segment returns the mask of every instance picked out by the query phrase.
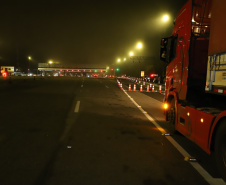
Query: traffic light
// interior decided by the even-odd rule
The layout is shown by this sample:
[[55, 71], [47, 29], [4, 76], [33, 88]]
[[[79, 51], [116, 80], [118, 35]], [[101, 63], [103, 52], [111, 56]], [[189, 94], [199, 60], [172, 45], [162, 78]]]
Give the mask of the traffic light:
[[116, 71], [119, 71], [121, 69], [117, 68]]

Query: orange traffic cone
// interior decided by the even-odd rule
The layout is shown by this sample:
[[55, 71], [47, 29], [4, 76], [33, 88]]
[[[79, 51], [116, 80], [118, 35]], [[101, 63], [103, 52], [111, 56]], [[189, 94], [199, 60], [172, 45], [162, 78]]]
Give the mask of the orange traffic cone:
[[134, 91], [136, 91], [136, 84], [134, 84], [133, 92]]
[[147, 85], [147, 92], [149, 92], [149, 85]]
[[140, 86], [140, 92], [144, 91], [143, 90], [143, 86], [141, 84]]
[[161, 93], [162, 85], [159, 85], [159, 93]]

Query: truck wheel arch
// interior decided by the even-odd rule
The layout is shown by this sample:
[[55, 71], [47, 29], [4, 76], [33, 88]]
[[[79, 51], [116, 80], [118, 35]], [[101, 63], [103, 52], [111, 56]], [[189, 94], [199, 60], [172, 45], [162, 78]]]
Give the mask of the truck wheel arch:
[[209, 148], [210, 152], [213, 151], [214, 151], [214, 145], [216, 137], [217, 132], [219, 127], [220, 127], [220, 125], [224, 123], [226, 124], [226, 111], [224, 111], [220, 113], [214, 121], [213, 125], [212, 126], [210, 131], [209, 144]]
[[226, 119], [224, 116], [224, 118], [219, 120], [219, 124], [217, 124], [216, 128], [213, 133], [213, 139], [211, 143], [212, 143], [212, 146], [211, 146], [217, 166], [218, 169], [224, 180], [225, 182], [226, 180], [226, 142], [225, 144], [226, 136]]
[[[171, 91], [168, 96], [167, 99], [167, 101], [166, 101], [168, 104], [173, 101], [174, 101], [175, 105], [175, 117], [177, 114], [177, 105], [176, 107], [177, 103], [178, 99], [177, 101], [177, 96], [176, 92], [172, 91]], [[166, 113], [166, 119], [167, 117], [167, 111]]]

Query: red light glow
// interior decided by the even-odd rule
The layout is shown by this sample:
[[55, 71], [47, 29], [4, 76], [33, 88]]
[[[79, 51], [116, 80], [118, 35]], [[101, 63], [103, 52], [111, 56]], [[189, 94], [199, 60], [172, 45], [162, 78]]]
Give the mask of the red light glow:
[[2, 77], [6, 77], [7, 75], [7, 73], [5, 71], [2, 75], [4, 76]]

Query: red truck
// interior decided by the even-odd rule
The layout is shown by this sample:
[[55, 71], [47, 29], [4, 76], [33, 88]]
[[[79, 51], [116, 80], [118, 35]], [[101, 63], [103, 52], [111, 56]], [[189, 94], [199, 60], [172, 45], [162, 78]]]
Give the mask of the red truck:
[[164, 101], [165, 109], [164, 111], [166, 120], [170, 123], [174, 125], [173, 128], [178, 131], [201, 147], [206, 153], [214, 155], [218, 169], [223, 178], [226, 182], [226, 21], [226, 0], [189, 0], [182, 8], [179, 12], [175, 20], [172, 36], [161, 39], [160, 59], [167, 63], [166, 76], [165, 96]]

